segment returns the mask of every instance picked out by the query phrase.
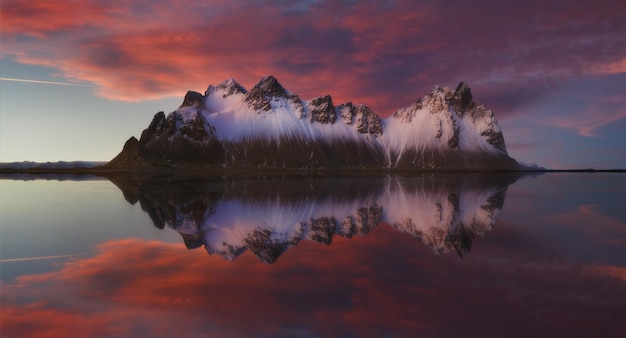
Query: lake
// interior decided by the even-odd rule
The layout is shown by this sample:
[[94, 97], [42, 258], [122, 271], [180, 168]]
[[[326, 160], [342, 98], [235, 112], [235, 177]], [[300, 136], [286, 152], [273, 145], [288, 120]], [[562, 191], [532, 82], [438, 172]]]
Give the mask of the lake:
[[132, 175], [103, 178], [92, 176], [4, 176], [0, 181], [0, 337], [116, 337], [120, 336], [203, 337], [480, 337], [624, 337], [626, 327], [626, 173], [552, 173], [521, 177], [510, 174], [424, 174], [410, 175], [305, 175], [179, 176], [145, 177]]

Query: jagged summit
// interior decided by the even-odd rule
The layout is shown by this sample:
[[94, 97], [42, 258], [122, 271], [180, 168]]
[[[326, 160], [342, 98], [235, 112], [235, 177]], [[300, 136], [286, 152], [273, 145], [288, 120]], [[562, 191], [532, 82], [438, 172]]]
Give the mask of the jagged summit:
[[460, 82], [454, 92], [450, 102], [457, 112], [462, 117], [466, 109], [471, 109], [474, 105], [470, 87], [464, 82]]
[[330, 94], [325, 96], [316, 98], [310, 101], [307, 106], [309, 113], [309, 120], [312, 122], [316, 121], [317, 122], [325, 124], [327, 123], [334, 124], [337, 116]]
[[231, 78], [224, 81], [216, 86], [210, 85], [205, 92], [205, 96], [209, 97], [208, 96], [220, 90], [224, 92], [222, 98], [235, 94], [243, 94], [247, 93], [247, 90], [232, 78]]
[[300, 101], [295, 95], [284, 88], [274, 76], [265, 76], [244, 96], [244, 101], [248, 103], [250, 107], [256, 110], [260, 110], [267, 111], [272, 110], [272, 101], [276, 101], [280, 98], [284, 98], [289, 100], [296, 105]]
[[266, 95], [270, 97], [277, 97], [283, 95], [290, 95], [291, 93], [286, 90], [279, 82], [275, 77], [270, 75], [271, 76], [265, 76], [251, 89], [254, 90], [258, 89]]
[[187, 107], [188, 106], [196, 108], [200, 108], [202, 109], [206, 108], [205, 103], [205, 99], [203, 95], [197, 92], [193, 91], [188, 91], [185, 96], [183, 102], [179, 108]]
[[[470, 87], [464, 82], [459, 83], [455, 90], [436, 86], [426, 95], [407, 107], [399, 110], [386, 119], [381, 118], [367, 106], [350, 102], [335, 105], [330, 94], [306, 101], [284, 88], [274, 76], [265, 76], [248, 91], [233, 79], [229, 79], [215, 86], [209, 86], [204, 95], [193, 91], [187, 92], [181, 106], [169, 115], [157, 114], [138, 142], [137, 151], [146, 160], [156, 166], [173, 166], [200, 165], [209, 167], [287, 169], [363, 168], [433, 170], [514, 170], [522, 167], [507, 154], [504, 138], [493, 113], [483, 105], [474, 102]], [[136, 158], [132, 155], [120, 158]], [[113, 161], [112, 166], [121, 166]]]
[[[436, 86], [425, 96], [410, 106], [399, 110], [392, 115], [390, 120], [399, 120], [401, 124], [412, 124], [416, 119], [418, 124], [431, 120], [433, 125], [430, 131], [433, 137], [446, 143], [449, 148], [463, 152], [482, 150], [487, 151], [498, 150], [507, 154], [503, 136], [493, 113], [481, 104], [476, 104], [473, 100], [470, 87], [462, 81], [453, 92], [450, 88]], [[421, 136], [429, 135], [426, 129]], [[424, 141], [415, 141], [415, 143], [424, 143]]]

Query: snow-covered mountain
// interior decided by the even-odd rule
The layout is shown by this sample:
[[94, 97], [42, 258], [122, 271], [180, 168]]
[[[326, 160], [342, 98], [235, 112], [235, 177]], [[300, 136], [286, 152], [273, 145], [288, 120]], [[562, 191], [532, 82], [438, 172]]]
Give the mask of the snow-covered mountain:
[[208, 88], [204, 94], [190, 91], [179, 108], [166, 116], [163, 112], [159, 112], [138, 140], [133, 137], [127, 141], [121, 153], [108, 164], [109, 168], [200, 165], [213, 167], [317, 169], [328, 168], [464, 169], [473, 170], [519, 169], [520, 165], [507, 154], [504, 138], [493, 113], [483, 105], [474, 103], [470, 88], [463, 82], [454, 89], [434, 87], [431, 92], [408, 107], [399, 110], [386, 119], [382, 119], [366, 106], [347, 103], [335, 105], [329, 95], [305, 101], [287, 90], [272, 75], [264, 78], [249, 91], [232, 79]]
[[503, 205], [507, 187], [518, 178], [507, 174], [440, 174], [406, 176], [311, 177], [293, 176], [284, 178], [279, 176], [255, 178], [219, 179], [210, 180], [183, 178], [152, 179], [142, 183], [128, 183], [126, 176], [121, 176], [122, 181], [111, 180], [122, 189], [127, 200], [133, 204], [139, 201], [142, 209], [148, 213], [158, 228], [171, 227], [181, 234], [188, 248], [204, 247], [211, 254], [216, 254], [232, 261], [248, 249], [265, 262], [274, 262], [285, 250], [305, 239], [329, 245], [335, 236], [351, 237], [365, 235], [384, 221], [400, 232], [407, 233], [431, 248], [435, 254], [455, 250], [462, 256], [470, 250], [473, 238], [492, 229]]

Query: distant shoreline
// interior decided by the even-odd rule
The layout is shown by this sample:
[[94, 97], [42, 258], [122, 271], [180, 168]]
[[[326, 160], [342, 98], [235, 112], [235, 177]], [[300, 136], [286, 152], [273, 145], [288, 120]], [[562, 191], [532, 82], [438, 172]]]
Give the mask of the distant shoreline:
[[94, 167], [66, 168], [42, 168], [38, 167], [28, 168], [0, 168], [0, 174], [62, 174], [93, 175], [100, 176], [126, 174], [155, 174], [159, 175], [164, 174], [205, 174], [209, 175], [214, 174], [230, 175], [245, 174], [429, 174], [443, 174], [447, 173], [468, 174], [475, 173], [479, 174], [498, 173], [518, 173], [522, 174], [543, 173], [626, 173], [626, 169], [595, 169], [591, 168], [581, 169], [555, 169], [533, 168], [514, 170], [497, 170], [464, 168], [454, 169], [439, 169], [435, 170], [418, 168], [414, 169], [406, 168], [336, 168], [296, 169], [274, 168], [227, 168], [205, 167], [185, 167], [127, 168], [104, 168], [100, 166]]

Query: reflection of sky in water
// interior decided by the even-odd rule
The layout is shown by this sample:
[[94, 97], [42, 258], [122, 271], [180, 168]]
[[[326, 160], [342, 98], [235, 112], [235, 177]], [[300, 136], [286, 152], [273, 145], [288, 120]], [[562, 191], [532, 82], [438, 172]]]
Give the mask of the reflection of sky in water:
[[598, 174], [550, 174], [534, 179], [526, 179], [508, 188], [504, 211], [498, 223], [503, 227], [515, 229], [519, 236], [528, 236], [537, 245], [545, 245], [554, 254], [583, 263], [619, 264], [626, 267], [626, 208], [624, 208], [624, 193], [626, 193], [626, 175], [597, 173]]
[[[0, 259], [4, 260], [22, 258], [47, 257], [61, 255], [92, 254], [96, 244], [109, 240], [133, 237], [179, 242], [179, 236], [173, 233], [160, 231], [150, 226], [144, 214], [124, 201], [119, 190], [107, 180], [93, 181], [22, 181], [0, 180]], [[50, 261], [46, 259], [4, 263], [0, 266], [2, 279], [9, 278], [28, 272], [48, 270], [51, 262], [58, 263], [68, 258], [57, 258]]]
[[[626, 189], [626, 175], [550, 174], [533, 179], [524, 179], [510, 186], [496, 226], [482, 238], [476, 238], [470, 253], [461, 259], [454, 252], [434, 256], [430, 248], [387, 224], [379, 225], [366, 235], [349, 239], [336, 235], [330, 247], [306, 239], [285, 253], [273, 264], [265, 264], [248, 251], [232, 262], [200, 250], [185, 250], [176, 231], [155, 229], [141, 209], [122, 200], [119, 190], [107, 182], [2, 181], [2, 258], [88, 252], [89, 256], [77, 257], [53, 264], [44, 271], [20, 270], [18, 279], [2, 279], [1, 334], [17, 332], [24, 336], [47, 333], [52, 336], [172, 335], [197, 336], [377, 336], [388, 334], [395, 336], [619, 336], [626, 328], [622, 315], [626, 310], [626, 218], [622, 196]], [[16, 263], [0, 263], [3, 270]]]

